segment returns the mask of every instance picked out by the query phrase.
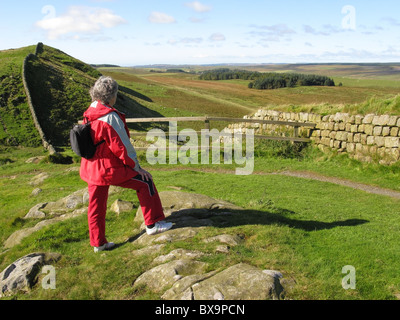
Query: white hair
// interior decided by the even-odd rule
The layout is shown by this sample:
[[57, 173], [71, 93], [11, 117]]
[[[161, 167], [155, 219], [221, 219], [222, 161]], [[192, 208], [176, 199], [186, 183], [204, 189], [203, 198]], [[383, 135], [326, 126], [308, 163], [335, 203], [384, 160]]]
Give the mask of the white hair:
[[99, 100], [104, 103], [107, 104], [117, 95], [118, 91], [118, 84], [115, 80], [110, 77], [106, 76], [103, 76], [98, 79], [94, 85], [90, 90], [90, 94], [93, 102]]

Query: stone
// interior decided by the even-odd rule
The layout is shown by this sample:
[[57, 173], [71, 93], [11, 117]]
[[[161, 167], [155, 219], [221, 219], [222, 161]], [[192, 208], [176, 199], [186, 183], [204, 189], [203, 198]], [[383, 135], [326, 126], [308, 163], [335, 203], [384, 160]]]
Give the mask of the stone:
[[34, 285], [41, 267], [46, 264], [50, 264], [56, 262], [61, 258], [61, 254], [53, 253], [49, 254], [43, 253], [31, 253], [17, 260], [4, 269], [0, 274], [0, 298], [3, 297], [10, 296], [19, 292], [28, 292]]
[[219, 242], [227, 244], [231, 246], [235, 246], [243, 242], [244, 241], [242, 237], [238, 235], [221, 234], [210, 238], [205, 239], [202, 241], [206, 243], [215, 242]]
[[365, 124], [371, 124], [375, 116], [375, 114], [369, 114], [365, 115], [363, 120], [362, 123]]
[[393, 127], [394, 125], [395, 127], [398, 119], [398, 117], [396, 116], [391, 116], [390, 115], [389, 120], [387, 125]]
[[[194, 215], [198, 214], [205, 213], [210, 217], [209, 211], [221, 209], [236, 209], [240, 210], [241, 208], [230, 203], [222, 200], [217, 200], [207, 196], [206, 195], [189, 193], [177, 191], [164, 191], [159, 193], [162, 204], [166, 218], [175, 213], [175, 216], [180, 210], [183, 214], [190, 215]], [[135, 221], [140, 222], [144, 221], [143, 215], [140, 205], [135, 216]]]
[[37, 164], [45, 158], [45, 156], [35, 156], [37, 157], [32, 157], [26, 160], [25, 163], [30, 163]]
[[165, 232], [161, 234], [150, 236], [145, 233], [138, 238], [134, 243], [140, 245], [146, 245], [166, 243], [183, 240], [189, 239], [194, 237], [198, 233], [197, 229], [190, 227], [185, 227], [187, 228], [172, 229]]
[[355, 124], [357, 125], [362, 124], [363, 117], [360, 115], [355, 115]]
[[392, 127], [390, 131], [390, 136], [396, 137], [397, 135], [398, 137], [399, 129], [398, 127], [397, 127]]
[[373, 135], [373, 132], [374, 126], [369, 124], [367, 124], [364, 126], [364, 130], [365, 134], [369, 135]]
[[112, 205], [111, 204], [110, 210], [118, 214], [122, 213], [123, 212], [128, 212], [132, 211], [135, 207], [134, 203], [127, 201], [125, 201], [118, 199], [117, 200], [116, 199]]
[[385, 147], [388, 148], [399, 148], [399, 144], [400, 140], [398, 137], [385, 137]]
[[367, 143], [368, 145], [372, 145], [375, 144], [375, 137], [373, 136], [368, 136], [367, 139]]
[[375, 143], [377, 147], [383, 147], [385, 144], [385, 138], [381, 136], [379, 136], [375, 137]]
[[42, 184], [44, 181], [45, 180], [49, 178], [49, 174], [47, 173], [40, 173], [32, 178], [29, 184], [33, 186], [36, 186]]
[[382, 132], [382, 136], [389, 136], [391, 131], [391, 128], [386, 126], [384, 128], [383, 126]]
[[165, 246], [165, 244], [157, 244], [155, 245], [147, 246], [143, 248], [136, 250], [132, 251], [132, 254], [135, 256], [147, 255], [146, 256], [153, 254], [156, 254], [160, 252]]
[[220, 245], [216, 247], [215, 252], [218, 253], [229, 253], [230, 249], [230, 247], [226, 245]]
[[196, 259], [205, 255], [205, 253], [198, 251], [189, 250], [185, 249], [176, 249], [172, 251], [169, 254], [160, 256], [154, 259], [153, 262], [157, 264], [164, 263], [168, 262], [172, 260], [189, 259]]
[[390, 120], [390, 116], [388, 115], [381, 115], [380, 117], [379, 115], [378, 124], [378, 125], [383, 126], [389, 125], [388, 124]]
[[383, 130], [382, 126], [375, 126], [373, 129], [373, 135], [376, 136], [380, 136], [382, 133], [382, 128]]
[[49, 202], [44, 209], [49, 212], [52, 212], [52, 215], [56, 215], [65, 214], [67, 211], [75, 209], [82, 205], [88, 204], [89, 200], [88, 188], [86, 188], [77, 191], [55, 202]]
[[217, 274], [217, 271], [213, 271], [205, 274], [199, 274], [191, 275], [183, 277], [174, 283], [172, 287], [165, 292], [161, 297], [164, 300], [194, 300], [192, 286], [199, 282], [209, 278]]
[[353, 143], [347, 143], [346, 150], [347, 148], [347, 152], [352, 153], [355, 151], [355, 144]]
[[32, 191], [31, 196], [37, 197], [35, 196], [38, 196], [42, 191], [42, 189], [38, 188], [36, 188]]
[[243, 263], [241, 263], [230, 267], [223, 271], [209, 278], [197, 283], [192, 286], [193, 296], [193, 300], [214, 300], [216, 295], [218, 297], [223, 296], [225, 300], [277, 300], [281, 298], [284, 290], [276, 274], [272, 275], [264, 272], [259, 268]]
[[145, 285], [149, 289], [155, 292], [162, 292], [166, 288], [171, 287], [177, 280], [176, 275], [187, 276], [187, 275], [202, 274], [206, 270], [207, 264], [203, 262], [195, 261], [188, 259], [184, 259], [182, 260], [175, 260], [155, 267], [145, 272], [138, 277], [134, 283], [134, 287]]
[[25, 215], [23, 219], [41, 219], [46, 217], [46, 214], [42, 211], [40, 210], [42, 209], [48, 204], [46, 203], [40, 203], [31, 208], [27, 214]]

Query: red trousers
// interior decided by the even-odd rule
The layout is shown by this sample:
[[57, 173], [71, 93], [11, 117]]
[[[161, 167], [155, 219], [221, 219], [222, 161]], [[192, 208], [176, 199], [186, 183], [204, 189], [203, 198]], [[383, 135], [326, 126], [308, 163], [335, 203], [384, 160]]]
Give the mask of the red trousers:
[[[109, 185], [103, 186], [92, 185], [88, 185], [89, 196], [88, 217], [89, 233], [91, 246], [99, 247], [108, 242], [105, 235], [105, 220], [107, 208]], [[159, 196], [153, 181], [144, 181], [139, 175], [116, 186], [136, 190], [140, 205], [143, 213], [145, 224], [150, 225], [165, 219], [165, 217]]]

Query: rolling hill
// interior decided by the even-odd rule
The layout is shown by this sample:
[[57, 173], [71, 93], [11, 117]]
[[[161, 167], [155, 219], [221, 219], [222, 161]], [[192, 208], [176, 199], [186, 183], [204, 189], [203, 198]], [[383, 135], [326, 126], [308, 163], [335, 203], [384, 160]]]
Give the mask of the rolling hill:
[[[39, 43], [37, 46], [33, 46], [0, 52], [0, 144], [5, 145], [39, 146], [41, 142], [40, 136], [34, 124], [34, 117], [29, 108], [27, 92], [25, 92], [23, 82], [23, 67], [25, 61], [25, 75], [26, 85], [29, 92], [37, 120], [48, 142], [55, 146], [63, 146], [68, 145], [69, 131], [73, 124], [80, 120], [84, 111], [88, 106], [90, 102], [89, 90], [101, 73], [89, 65], [57, 49]], [[137, 93], [130, 89], [121, 86], [116, 106], [120, 110], [126, 113], [128, 117], [140, 117], [159, 116], [156, 112], [149, 110], [134, 99]]]

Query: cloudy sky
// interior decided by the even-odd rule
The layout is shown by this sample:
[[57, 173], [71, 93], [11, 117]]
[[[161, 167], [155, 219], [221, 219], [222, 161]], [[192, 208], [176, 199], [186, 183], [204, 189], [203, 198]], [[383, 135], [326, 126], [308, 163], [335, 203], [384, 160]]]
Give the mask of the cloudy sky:
[[0, 50], [21, 47], [41, 42], [60, 49], [67, 53], [88, 63], [105, 63], [129, 66], [150, 64], [269, 63], [336, 62], [400, 62], [400, 2], [396, 0], [286, 0], [282, 1], [258, 0], [245, 1], [239, 0], [95, 0], [74, 1], [44, 0], [13, 0], [0, 2]]

